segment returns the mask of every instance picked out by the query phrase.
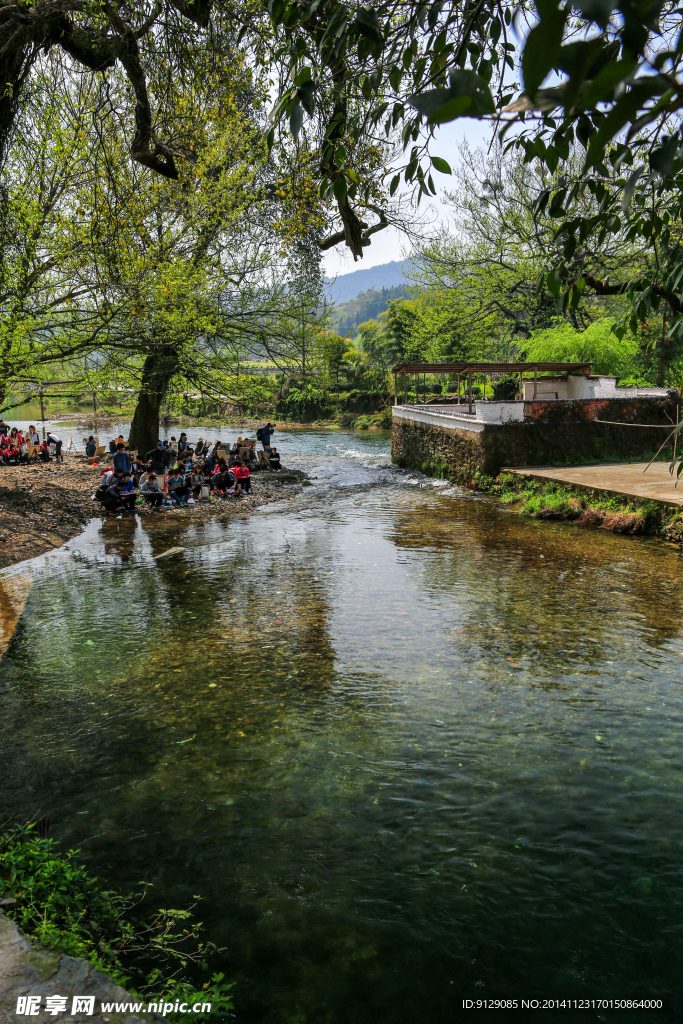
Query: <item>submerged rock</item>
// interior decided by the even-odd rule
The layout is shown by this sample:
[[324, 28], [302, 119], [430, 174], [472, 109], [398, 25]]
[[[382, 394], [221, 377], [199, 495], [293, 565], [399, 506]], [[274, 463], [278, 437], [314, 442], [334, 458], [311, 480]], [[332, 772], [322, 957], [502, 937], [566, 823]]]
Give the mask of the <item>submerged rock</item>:
[[174, 546], [159, 554], [154, 556], [157, 560], [162, 558], [176, 554], [184, 551], [186, 547], [180, 546]]

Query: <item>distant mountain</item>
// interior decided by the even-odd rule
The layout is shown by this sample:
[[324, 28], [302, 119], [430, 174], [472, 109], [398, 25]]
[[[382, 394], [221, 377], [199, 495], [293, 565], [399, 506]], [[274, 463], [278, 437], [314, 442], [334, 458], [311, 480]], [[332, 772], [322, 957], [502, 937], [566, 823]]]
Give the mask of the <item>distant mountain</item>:
[[392, 261], [392, 262], [366, 269], [362, 269], [338, 276], [335, 281], [326, 277], [326, 291], [330, 300], [338, 305], [349, 301], [370, 290], [390, 289], [399, 286], [405, 286], [405, 280], [404, 273], [408, 271], [411, 264], [411, 260]]
[[407, 296], [409, 291], [406, 285], [389, 288], [384, 288], [380, 291], [369, 289], [355, 298], [344, 303], [336, 303], [334, 313], [335, 319], [334, 328], [341, 336], [356, 337], [358, 326], [362, 323], [376, 318], [386, 310], [388, 301]]

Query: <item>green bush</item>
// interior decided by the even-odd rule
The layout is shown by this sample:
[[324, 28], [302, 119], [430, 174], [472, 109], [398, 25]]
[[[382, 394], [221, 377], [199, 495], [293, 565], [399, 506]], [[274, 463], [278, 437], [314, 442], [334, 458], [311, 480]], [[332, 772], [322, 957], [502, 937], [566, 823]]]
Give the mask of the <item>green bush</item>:
[[[196, 1001], [197, 989], [190, 979], [189, 974], [208, 970], [208, 957], [219, 950], [213, 943], [199, 941], [200, 923], [192, 920], [192, 910], [161, 909], [144, 916], [140, 909], [151, 887], [146, 885], [136, 894], [124, 896], [103, 887], [101, 880], [90, 874], [79, 860], [78, 851], [61, 852], [55, 841], [38, 837], [34, 825], [22, 826], [5, 827], [0, 834], [0, 899], [11, 901], [2, 908], [29, 936], [58, 952], [86, 959], [131, 992], [171, 1000]], [[231, 1009], [230, 987], [221, 974], [215, 974], [199, 989], [199, 1001], [212, 1003], [211, 1017]]]

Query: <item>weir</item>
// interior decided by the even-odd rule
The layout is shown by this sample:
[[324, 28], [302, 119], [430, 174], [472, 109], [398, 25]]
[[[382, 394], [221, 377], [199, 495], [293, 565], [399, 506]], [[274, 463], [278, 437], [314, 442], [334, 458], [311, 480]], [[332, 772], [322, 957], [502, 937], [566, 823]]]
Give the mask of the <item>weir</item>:
[[[664, 388], [619, 387], [617, 377], [590, 374], [590, 364], [404, 364], [394, 367], [395, 400], [392, 412], [392, 459], [397, 465], [435, 475], [446, 475], [469, 487], [478, 475], [496, 476], [504, 466], [521, 467], [636, 458], [659, 447], [678, 422], [678, 394]], [[439, 377], [448, 383], [430, 387], [442, 393], [429, 395], [428, 377]], [[487, 382], [493, 376], [492, 397], [486, 397]], [[414, 392], [408, 392], [408, 378], [414, 379]], [[533, 371], [532, 380], [524, 377]]]

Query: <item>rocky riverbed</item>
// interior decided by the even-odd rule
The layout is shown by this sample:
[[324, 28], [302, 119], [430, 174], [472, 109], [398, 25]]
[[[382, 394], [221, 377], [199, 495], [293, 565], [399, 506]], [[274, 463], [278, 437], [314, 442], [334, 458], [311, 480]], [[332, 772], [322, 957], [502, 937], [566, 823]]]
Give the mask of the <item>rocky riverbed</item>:
[[[85, 524], [94, 517], [101, 518], [104, 514], [103, 508], [92, 500], [103, 467], [89, 465], [84, 455], [66, 455], [66, 462], [0, 468], [0, 569], [37, 556], [57, 547], [78, 534]], [[172, 510], [153, 510], [144, 505], [137, 505], [135, 512], [120, 513], [126, 516], [137, 514], [143, 515], [203, 518], [208, 517], [226, 518], [281, 498], [285, 487], [301, 485], [305, 474], [286, 470], [281, 473], [255, 473], [252, 477], [253, 494], [234, 499], [213, 499], [209, 502]]]

